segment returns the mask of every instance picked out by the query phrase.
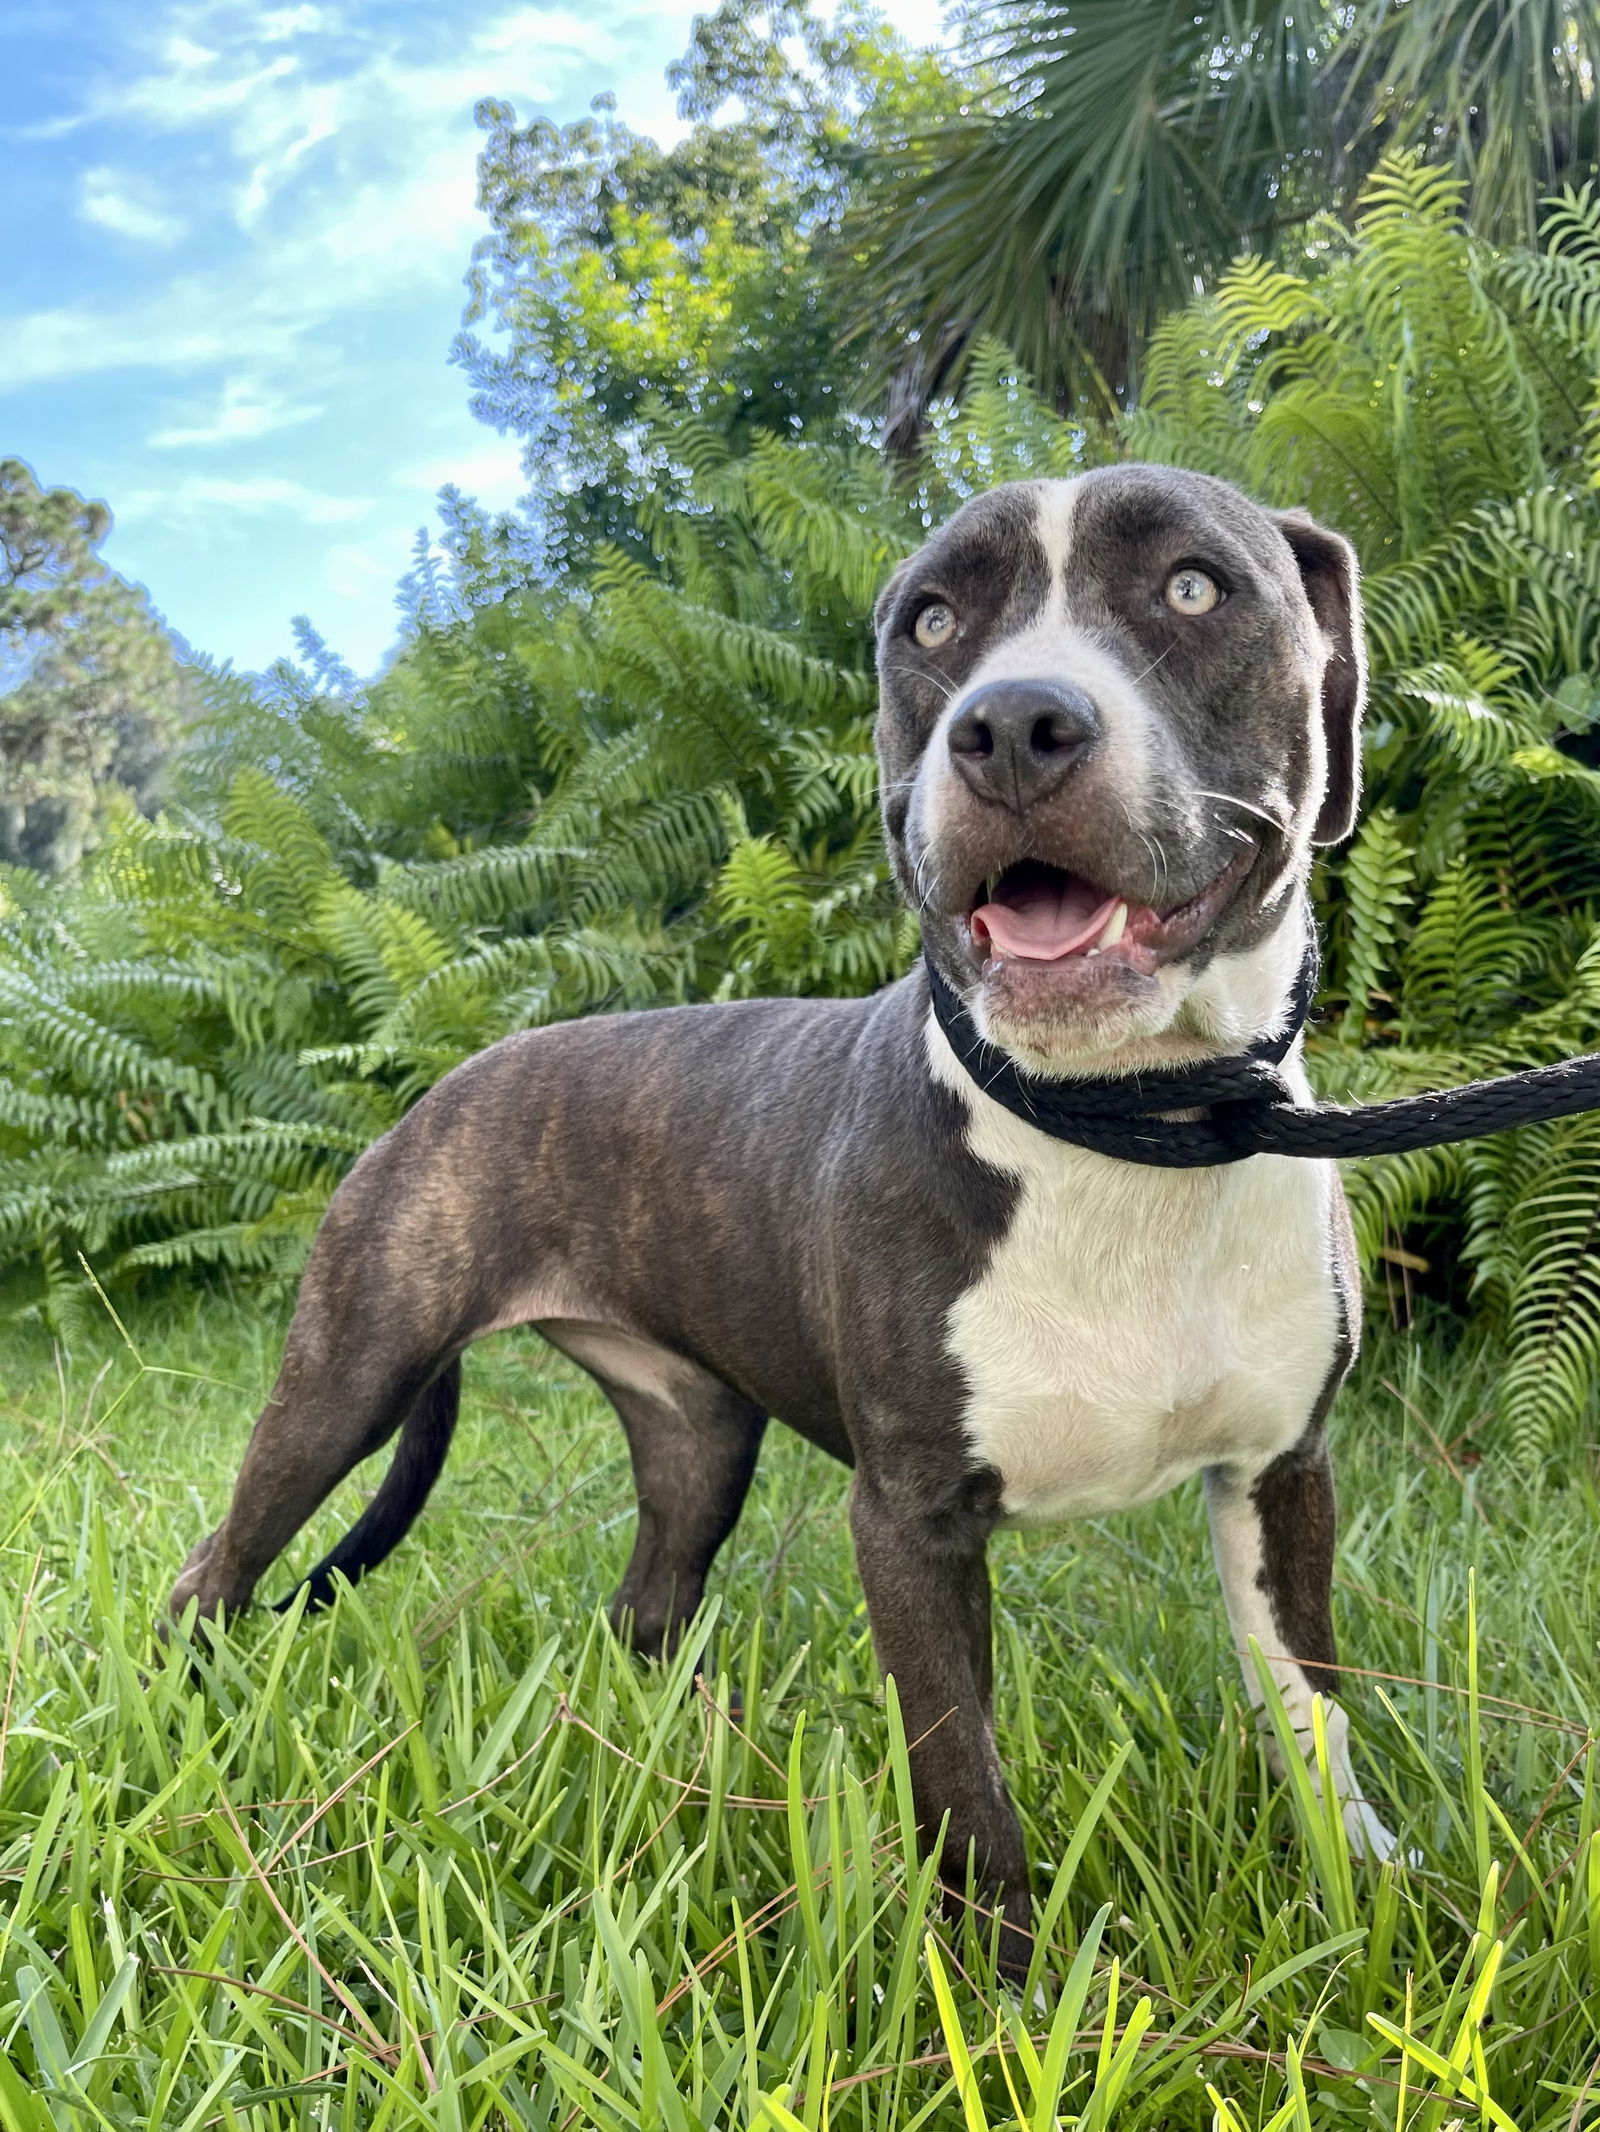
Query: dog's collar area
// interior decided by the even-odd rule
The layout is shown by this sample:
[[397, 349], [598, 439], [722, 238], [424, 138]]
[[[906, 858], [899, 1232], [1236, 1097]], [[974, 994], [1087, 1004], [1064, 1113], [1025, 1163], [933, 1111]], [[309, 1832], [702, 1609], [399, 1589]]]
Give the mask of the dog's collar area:
[[[1262, 1039], [1244, 1052], [1189, 1064], [1122, 1075], [1052, 1080], [1031, 1075], [981, 1035], [965, 1005], [930, 959], [924, 958], [935, 1015], [962, 1068], [983, 1092], [1016, 1116], [1049, 1135], [1111, 1156], [1155, 1166], [1195, 1167], [1234, 1162], [1259, 1151], [1252, 1126], [1262, 1111], [1294, 1108], [1292, 1093], [1279, 1070], [1303, 1027], [1314, 999], [1318, 960], [1314, 934], [1308, 936], [1286, 1027], [1278, 1036]], [[1199, 1119], [1175, 1122], [1168, 1114], [1182, 1110], [1210, 1113]]]
[[[1049, 1136], [1112, 1157], [1158, 1168], [1220, 1167], [1265, 1152], [1324, 1160], [1407, 1152], [1600, 1109], [1600, 1055], [1592, 1054], [1490, 1080], [1365, 1106], [1297, 1105], [1280, 1068], [1312, 1009], [1318, 970], [1317, 940], [1312, 929], [1295, 985], [1288, 1024], [1282, 1034], [1216, 1060], [1113, 1077], [1051, 1080], [1027, 1074], [1006, 1052], [984, 1039], [959, 996], [925, 955], [924, 962], [935, 1015], [960, 1065], [979, 1090], [1018, 1118]], [[1184, 1111], [1200, 1111], [1198, 1118], [1173, 1118]]]

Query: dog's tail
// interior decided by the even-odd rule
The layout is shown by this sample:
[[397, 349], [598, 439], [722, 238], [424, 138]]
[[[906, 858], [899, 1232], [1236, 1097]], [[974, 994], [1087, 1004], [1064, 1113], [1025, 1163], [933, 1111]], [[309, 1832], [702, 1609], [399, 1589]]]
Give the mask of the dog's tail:
[[287, 1611], [302, 1590], [308, 1591], [308, 1611], [326, 1607], [334, 1597], [337, 1574], [353, 1583], [384, 1560], [401, 1541], [421, 1510], [445, 1462], [457, 1422], [462, 1367], [458, 1358], [420, 1395], [405, 1418], [392, 1462], [378, 1489], [357, 1522], [274, 1610]]

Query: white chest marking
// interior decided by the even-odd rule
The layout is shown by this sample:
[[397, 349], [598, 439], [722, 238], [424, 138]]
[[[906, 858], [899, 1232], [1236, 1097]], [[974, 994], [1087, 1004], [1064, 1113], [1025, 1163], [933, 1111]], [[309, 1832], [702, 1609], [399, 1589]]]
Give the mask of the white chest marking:
[[966, 1424], [975, 1460], [999, 1470], [1007, 1521], [1027, 1524], [1105, 1512], [1150, 1500], [1208, 1465], [1257, 1471], [1302, 1435], [1331, 1365], [1340, 1320], [1330, 1263], [1332, 1165], [1267, 1156], [1219, 1169], [1163, 1170], [1114, 1161], [1039, 1134], [974, 1088], [930, 1016], [927, 1047], [935, 1076], [960, 1094], [969, 1111], [968, 1144], [980, 1159], [1015, 1178], [1021, 1187], [1011, 1223], [978, 1281], [958, 1298], [948, 1316], [946, 1342], [969, 1382]]

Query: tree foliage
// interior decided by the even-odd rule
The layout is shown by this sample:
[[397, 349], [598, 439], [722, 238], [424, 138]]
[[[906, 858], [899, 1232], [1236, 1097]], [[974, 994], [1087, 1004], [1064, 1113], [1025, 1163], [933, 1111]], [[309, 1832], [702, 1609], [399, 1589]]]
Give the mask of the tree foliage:
[[867, 8], [847, 3], [826, 23], [801, 0], [729, 0], [695, 22], [688, 52], [668, 73], [690, 132], [668, 149], [627, 127], [604, 96], [587, 117], [562, 127], [541, 118], [523, 126], [509, 104], [481, 106], [480, 200], [491, 225], [475, 256], [469, 326], [490, 325], [496, 338], [468, 332], [456, 349], [475, 385], [477, 412], [526, 441], [552, 574], [580, 568], [607, 541], [650, 555], [636, 519], [678, 481], [670, 425], [687, 417], [740, 452], [764, 435], [844, 440], [857, 434], [863, 366], [840, 355], [852, 276], [839, 236], [862, 160], [876, 141], [954, 109], [957, 91], [936, 56], [914, 51]]
[[180, 720], [186, 687], [172, 646], [142, 592], [114, 575], [95, 553], [111, 527], [107, 508], [66, 489], [43, 490], [23, 461], [0, 459], [0, 861], [61, 869], [78, 859], [112, 788], [146, 801]]
[[1145, 341], [1160, 318], [1239, 254], [1294, 242], [1317, 211], [1347, 212], [1382, 153], [1418, 146], [1469, 185], [1474, 224], [1503, 243], [1532, 242], [1544, 194], [1592, 169], [1600, 146], [1600, 14], [1556, 0], [1295, 0], [1146, 0], [996, 0], [968, 16], [968, 50], [986, 66], [990, 87], [975, 73], [971, 110], [885, 140], [857, 233], [878, 255], [869, 298], [855, 316], [894, 361], [903, 334], [917, 339], [932, 377], [948, 376], [979, 335], [1003, 336], [1057, 401], [1094, 403], [1138, 389]]

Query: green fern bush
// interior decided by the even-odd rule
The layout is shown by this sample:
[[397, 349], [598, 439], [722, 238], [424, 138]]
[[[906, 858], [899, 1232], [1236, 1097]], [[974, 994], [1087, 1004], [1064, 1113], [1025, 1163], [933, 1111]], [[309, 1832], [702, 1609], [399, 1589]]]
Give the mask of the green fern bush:
[[759, 990], [867, 989], [883, 981], [914, 949], [872, 830], [870, 645], [860, 620], [873, 583], [912, 534], [869, 453], [839, 465], [765, 447], [735, 464], [688, 435], [697, 507], [655, 527], [659, 571], [610, 555], [579, 595], [521, 594], [478, 611], [420, 614], [413, 644], [392, 673], [365, 695], [331, 670], [309, 679], [285, 667], [255, 693], [221, 675], [185, 766], [185, 800], [154, 825], [129, 815], [74, 882], [55, 887], [21, 871], [0, 876], [0, 1265], [10, 1270], [10, 1304], [70, 1318], [98, 1280], [177, 1266], [281, 1277], [294, 1271], [330, 1193], [356, 1153], [451, 1066], [508, 1031], [590, 1011]]
[[[1365, 564], [1374, 673], [1364, 826], [1319, 882], [1329, 963], [1312, 1064], [1326, 1093], [1371, 1099], [1600, 1047], [1600, 205], [1589, 189], [1553, 204], [1541, 251], [1498, 252], [1462, 228], [1456, 187], [1411, 160], [1391, 160], [1369, 184], [1352, 227], [1318, 225], [1299, 273], [1249, 260], [1157, 333], [1145, 402], [1114, 434], [1090, 432], [1044, 409], [993, 347], [974, 365], [962, 405], [935, 409], [925, 462], [909, 488], [869, 448], [764, 439], [736, 458], [720, 438], [682, 422], [658, 437], [683, 479], [644, 522], [653, 563], [608, 553], [585, 584], [552, 589], [423, 584], [406, 654], [365, 692], [311, 647], [310, 676], [284, 667], [253, 693], [218, 675], [179, 806], [155, 825], [129, 818], [73, 884], [6, 875], [0, 891], [0, 1248], [17, 1305], [71, 1318], [86, 1285], [171, 1266], [286, 1277], [352, 1156], [458, 1060], [510, 1030], [580, 1013], [690, 998], [871, 989], [908, 962], [916, 936], [891, 894], [874, 815], [870, 601], [891, 564], [963, 496], [996, 480], [1068, 471], [1119, 453], [1200, 467], [1345, 529]], [[1437, 1278], [1503, 1342], [1502, 1440], [1531, 1462], [1592, 1409], [1600, 1376], [1600, 1122], [1584, 1119], [1357, 1168], [1351, 1178], [1366, 1257]]]

